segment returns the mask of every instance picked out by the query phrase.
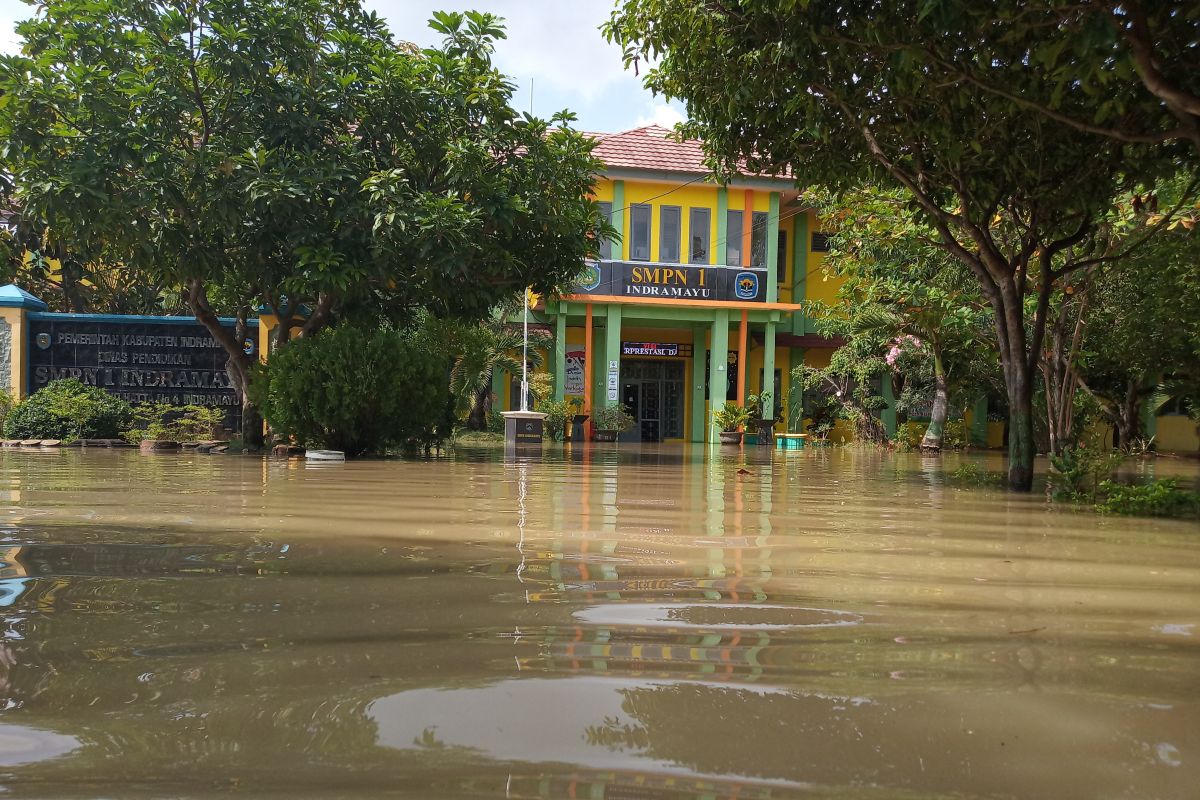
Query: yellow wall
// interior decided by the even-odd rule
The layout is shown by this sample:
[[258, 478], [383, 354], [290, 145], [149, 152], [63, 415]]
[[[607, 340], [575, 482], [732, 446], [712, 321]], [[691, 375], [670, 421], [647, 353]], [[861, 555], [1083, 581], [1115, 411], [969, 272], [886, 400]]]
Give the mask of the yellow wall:
[[1186, 453], [1195, 453], [1200, 452], [1200, 437], [1197, 433], [1197, 424], [1187, 417], [1180, 415], [1157, 416], [1155, 443], [1158, 449], [1163, 452]]

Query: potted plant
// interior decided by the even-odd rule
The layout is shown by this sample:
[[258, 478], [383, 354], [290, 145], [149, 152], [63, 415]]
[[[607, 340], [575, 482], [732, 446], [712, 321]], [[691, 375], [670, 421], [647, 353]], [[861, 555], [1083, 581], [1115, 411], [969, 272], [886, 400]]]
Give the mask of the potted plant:
[[771, 445], [775, 418], [766, 416], [766, 408], [771, 404], [772, 393], [765, 391], [758, 394], [752, 394], [747, 399], [747, 407], [751, 416], [751, 423], [757, 427], [757, 443], [766, 446]]
[[713, 413], [713, 420], [720, 430], [720, 439], [722, 444], [735, 445], [741, 444], [743, 433], [742, 429], [751, 422], [751, 413], [749, 409], [738, 405], [733, 402], [726, 402], [724, 406]]
[[595, 441], [606, 442], [615, 442], [619, 433], [631, 429], [635, 423], [634, 419], [626, 410], [622, 404], [594, 409], [591, 416], [594, 433], [593, 437]]

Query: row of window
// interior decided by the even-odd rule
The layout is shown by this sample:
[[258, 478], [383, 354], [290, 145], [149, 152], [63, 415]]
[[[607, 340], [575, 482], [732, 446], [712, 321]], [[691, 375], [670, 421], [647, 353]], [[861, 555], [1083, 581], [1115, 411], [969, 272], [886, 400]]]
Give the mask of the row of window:
[[[659, 249], [657, 261], [665, 263], [681, 263], [682, 210], [680, 206], [661, 205], [659, 209]], [[689, 238], [686, 257], [689, 264], [712, 264], [710, 252], [710, 208], [689, 208]], [[651, 240], [652, 206], [648, 204], [630, 205], [629, 258], [636, 261], [651, 261]], [[739, 209], [727, 212], [724, 263], [728, 266], [742, 266], [745, 214]], [[767, 266], [768, 212], [751, 212], [750, 266], [755, 267]], [[786, 283], [787, 232], [780, 229], [778, 233], [777, 262], [778, 282]], [[824, 234], [813, 233], [813, 251], [826, 251], [828, 247]], [[601, 244], [601, 259], [612, 260], [612, 241], [604, 240]], [[599, 202], [601, 213], [611, 218], [612, 202]]]

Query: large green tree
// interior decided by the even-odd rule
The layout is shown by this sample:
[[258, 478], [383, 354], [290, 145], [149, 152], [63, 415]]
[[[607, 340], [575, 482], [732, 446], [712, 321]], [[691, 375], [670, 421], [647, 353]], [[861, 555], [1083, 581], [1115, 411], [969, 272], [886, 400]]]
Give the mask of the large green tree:
[[961, 15], [972, 28], [993, 27], [1021, 47], [1012, 49], [1012, 57], [996, 61], [994, 53], [972, 50], [953, 40], [927, 40], [920, 43], [930, 59], [986, 92], [1013, 101], [1026, 110], [1080, 130], [1128, 142], [1189, 141], [1200, 153], [1200, 15], [1193, 0], [1004, 0], [985, 3], [925, 3], [931, 13]]
[[911, 206], [907, 192], [866, 187], [836, 195], [809, 192], [829, 234], [830, 248], [824, 266], [843, 278], [838, 305], [830, 311], [845, 319], [841, 335], [856, 338], [865, 336], [888, 349], [883, 361], [892, 368], [893, 395], [899, 402], [917, 395], [928, 401], [930, 421], [920, 447], [940, 451], [952, 400], [971, 400], [987, 391], [988, 366], [995, 363], [995, 351], [987, 335], [991, 312], [966, 268], [937, 244], [937, 235]]
[[20, 27], [22, 54], [0, 58], [0, 155], [23, 213], [39, 220], [65, 248], [145, 271], [182, 290], [190, 309], [227, 351], [233, 379], [245, 388], [254, 359], [244, 351], [242, 331], [221, 326], [218, 314], [250, 315], [257, 306], [269, 307], [283, 319], [274, 346], [285, 346], [294, 328], [307, 337], [349, 311], [396, 318], [424, 308], [437, 314], [482, 317], [499, 299], [528, 286], [545, 293], [570, 280], [593, 249], [597, 209], [589, 194], [597, 167], [590, 139], [571, 130], [565, 112], [546, 122], [512, 109], [513, 84], [491, 64], [492, 45], [504, 32], [487, 14], [437, 14], [430, 24], [444, 37], [440, 48], [422, 50], [395, 39], [381, 20], [352, 0], [177, 0], [50, 0]]
[[[1009, 486], [1028, 491], [1034, 478], [1033, 394], [1051, 300], [1066, 275], [1118, 254], [1072, 256], [1119, 195], [1177, 166], [1168, 147], [1123, 142], [1033, 114], [1011, 99], [981, 90], [927, 54], [924, 43], [941, 40], [1000, 64], [1017, 62], [1029, 44], [1000, 25], [981, 25], [957, 10], [961, 4], [910, 0], [903, 2], [798, 3], [791, 0], [745, 0], [717, 3], [702, 0], [624, 0], [607, 27], [608, 34], [625, 46], [629, 63], [652, 62], [644, 80], [652, 90], [687, 101], [690, 119], [683, 132], [705, 140], [716, 168], [727, 174], [742, 164], [753, 170], [788, 171], [800, 180], [842, 190], [871, 182], [905, 188], [944, 248], [971, 270], [992, 310], [1009, 406]], [[1005, 79], [1036, 79], [1014, 69]]]
[[1086, 317], [1078, 361], [1081, 384], [1099, 403], [1102, 417], [1114, 428], [1114, 444], [1128, 449], [1142, 433], [1140, 426], [1143, 405], [1151, 396], [1161, 393], [1186, 395], [1186, 387], [1200, 385], [1200, 230], [1195, 230], [1195, 222], [1188, 220], [1193, 229], [1180, 225], [1131, 258], [1120, 270], [1111, 270], [1095, 275], [1091, 289], [1091, 309]]

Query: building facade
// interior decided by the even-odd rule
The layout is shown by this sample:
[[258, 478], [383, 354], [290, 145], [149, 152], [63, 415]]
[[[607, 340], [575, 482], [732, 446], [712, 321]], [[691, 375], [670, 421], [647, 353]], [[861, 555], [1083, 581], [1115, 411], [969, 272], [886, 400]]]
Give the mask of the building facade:
[[[638, 422], [623, 438], [638, 441], [711, 441], [711, 410], [765, 390], [770, 393], [769, 414], [777, 420], [776, 430], [801, 431], [803, 420], [802, 393], [789, 374], [797, 364], [827, 365], [834, 343], [817, 335], [801, 306], [803, 300], [833, 300], [839, 283], [821, 272], [824, 240], [813, 212], [801, 200], [793, 179], [749, 174], [722, 185], [709, 180], [699, 142], [674, 142], [665, 128], [650, 126], [619, 133], [597, 135], [596, 155], [606, 164], [595, 195], [619, 236], [603, 244], [600, 261], [588, 264], [582, 282], [562, 298], [548, 301], [542, 310], [555, 338], [547, 363], [555, 379], [555, 399], [576, 399], [585, 410], [623, 404]], [[496, 387], [513, 403], [513, 391], [505, 382]]]

